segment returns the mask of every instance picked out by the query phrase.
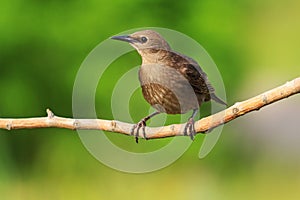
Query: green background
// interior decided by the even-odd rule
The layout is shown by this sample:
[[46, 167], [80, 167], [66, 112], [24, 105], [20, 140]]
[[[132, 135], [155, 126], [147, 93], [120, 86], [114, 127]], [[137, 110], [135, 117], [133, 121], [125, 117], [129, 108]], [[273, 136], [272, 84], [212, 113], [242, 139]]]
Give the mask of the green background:
[[[248, 98], [284, 83], [300, 75], [300, 2], [296, 0], [230, 1], [179, 1], [163, 0], [145, 1], [141, 0], [91, 1], [76, 0], [72, 1], [3, 0], [0, 7], [0, 118], [44, 116], [46, 108], [51, 108], [55, 114], [72, 118], [72, 90], [76, 74], [82, 62], [92, 49], [102, 41], [125, 30], [142, 27], [162, 27], [177, 30], [195, 39], [207, 50], [216, 63], [223, 77], [229, 105]], [[201, 199], [300, 199], [300, 175], [300, 136], [299, 125], [300, 100], [299, 96], [294, 96], [226, 124], [220, 139], [211, 153], [203, 159], [198, 159], [198, 152], [204, 137], [199, 135], [185, 154], [171, 166], [158, 171], [146, 174], [128, 174], [110, 169], [93, 158], [82, 144], [76, 132], [62, 129], [50, 129], [16, 130], [12, 131], [0, 130], [0, 191], [1, 199]], [[118, 78], [132, 67], [141, 63], [137, 52], [131, 52], [112, 64], [101, 81], [103, 87], [97, 91], [96, 104], [99, 118], [112, 119], [110, 104], [110, 95]], [[107, 133], [114, 143], [125, 149], [137, 152], [144, 152], [156, 149], [168, 143], [170, 139], [143, 141], [136, 145], [133, 138], [117, 134]], [[141, 91], [137, 89], [130, 104], [131, 116], [136, 122], [148, 112], [149, 107], [141, 96]], [[176, 122], [178, 117], [168, 117], [168, 123]]]

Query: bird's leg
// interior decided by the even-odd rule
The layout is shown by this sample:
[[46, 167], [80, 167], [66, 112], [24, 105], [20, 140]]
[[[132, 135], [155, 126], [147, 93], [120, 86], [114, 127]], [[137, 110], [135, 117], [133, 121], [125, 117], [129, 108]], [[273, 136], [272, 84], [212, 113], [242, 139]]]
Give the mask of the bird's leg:
[[189, 135], [192, 140], [194, 140], [194, 135], [196, 134], [194, 126], [194, 118], [196, 115], [198, 111], [198, 109], [194, 109], [192, 115], [189, 119], [184, 129], [184, 135]]
[[138, 143], [139, 131], [141, 127], [143, 131], [143, 136], [146, 140], [147, 139], [145, 131], [146, 123], [149, 119], [156, 115], [160, 113], [160, 112], [157, 111], [153, 113], [140, 120], [139, 122], [132, 127], [131, 131], [131, 135], [134, 135], [135, 129], [136, 131], [135, 137], [136, 143]]

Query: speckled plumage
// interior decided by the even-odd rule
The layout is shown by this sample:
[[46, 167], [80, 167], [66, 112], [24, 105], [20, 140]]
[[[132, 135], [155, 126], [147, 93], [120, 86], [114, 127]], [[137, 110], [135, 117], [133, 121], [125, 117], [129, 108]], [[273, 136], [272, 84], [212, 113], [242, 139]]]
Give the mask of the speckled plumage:
[[193, 115], [190, 119], [186, 127], [185, 131], [189, 130], [192, 139], [195, 132], [193, 126], [194, 122], [193, 119], [202, 102], [211, 100], [212, 99], [219, 103], [226, 105], [226, 103], [217, 97], [214, 93], [214, 89], [209, 82], [207, 76], [200, 67], [193, 59], [179, 53], [172, 51], [168, 43], [157, 32], [150, 30], [142, 31], [136, 32], [128, 36], [116, 36], [112, 38], [115, 39], [129, 42], [138, 52], [142, 58], [142, 64], [139, 73], [139, 79], [141, 84], [143, 95], [147, 102], [158, 111], [152, 115], [146, 117], [140, 121], [133, 129], [137, 129], [137, 136], [140, 128], [146, 126], [146, 121], [156, 114], [164, 112], [168, 114], [181, 114], [193, 110]]

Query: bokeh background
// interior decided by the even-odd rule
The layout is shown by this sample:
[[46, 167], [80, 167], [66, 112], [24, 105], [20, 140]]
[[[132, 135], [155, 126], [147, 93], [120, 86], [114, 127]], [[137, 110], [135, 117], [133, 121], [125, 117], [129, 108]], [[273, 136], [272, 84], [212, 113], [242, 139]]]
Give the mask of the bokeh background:
[[[0, 12], [0, 118], [45, 116], [45, 109], [50, 108], [58, 115], [72, 118], [72, 90], [77, 71], [87, 55], [97, 44], [111, 36], [128, 29], [153, 26], [173, 29], [188, 35], [198, 41], [209, 53], [216, 63], [223, 77], [227, 93], [227, 102], [231, 105], [284, 83], [300, 75], [300, 2], [296, 0], [231, 1], [202, 1], [198, 0], [184, 1], [158, 0], [148, 1], [139, 0], [115, 1], [77, 0], [71, 1], [1, 0]], [[203, 159], [198, 159], [198, 152], [204, 137], [199, 135], [185, 154], [172, 165], [159, 171], [146, 174], [128, 174], [110, 169], [93, 158], [82, 144], [76, 132], [68, 130], [58, 129], [17, 130], [13, 131], [0, 130], [0, 189], [1, 199], [161, 199], [300, 199], [300, 133], [299, 128], [300, 96], [296, 95], [226, 124], [220, 139], [211, 153]], [[105, 119], [112, 119], [110, 104], [110, 95], [118, 78], [132, 67], [139, 64], [140, 59], [135, 51], [124, 56], [110, 67], [101, 81], [102, 87], [97, 92], [97, 104], [98, 116]], [[135, 144], [133, 138], [117, 134], [107, 133], [114, 143], [131, 151], [147, 151], [159, 148], [170, 141], [168, 139], [145, 141], [141, 140], [139, 145]], [[130, 106], [132, 118], [137, 121], [148, 112], [148, 106], [137, 89]], [[168, 117], [168, 123], [176, 122], [176, 118]]]

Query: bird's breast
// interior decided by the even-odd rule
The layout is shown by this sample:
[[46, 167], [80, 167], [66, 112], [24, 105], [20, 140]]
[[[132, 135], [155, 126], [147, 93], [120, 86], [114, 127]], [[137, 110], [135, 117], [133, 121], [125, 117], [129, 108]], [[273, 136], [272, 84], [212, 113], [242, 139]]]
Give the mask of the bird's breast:
[[197, 98], [193, 89], [186, 78], [175, 69], [166, 65], [162, 64], [152, 63], [143, 63], [140, 69], [139, 74], [139, 79], [141, 84], [143, 95], [147, 102], [160, 112], [165, 112], [169, 114], [175, 114], [184, 113], [192, 109], [198, 108], [199, 104]]

